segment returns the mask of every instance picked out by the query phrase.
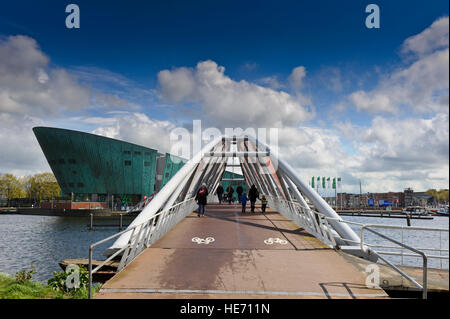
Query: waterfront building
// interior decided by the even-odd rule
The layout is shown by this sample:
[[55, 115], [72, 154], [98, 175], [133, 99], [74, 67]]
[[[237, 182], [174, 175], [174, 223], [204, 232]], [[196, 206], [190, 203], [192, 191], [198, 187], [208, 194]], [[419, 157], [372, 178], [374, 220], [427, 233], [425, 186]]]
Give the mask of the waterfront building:
[[[46, 127], [34, 127], [33, 131], [50, 166], [61, 188], [62, 197], [70, 198], [71, 206], [66, 208], [67, 203], [63, 204], [49, 203], [47, 208], [86, 209], [106, 208], [117, 209], [132, 206], [144, 199], [158, 192], [178, 171], [185, 164], [186, 160], [167, 153], [163, 154], [154, 149], [123, 141], [98, 135], [65, 129]], [[231, 172], [226, 172], [226, 178], [232, 178]], [[233, 174], [235, 178], [243, 177], [241, 175]]]

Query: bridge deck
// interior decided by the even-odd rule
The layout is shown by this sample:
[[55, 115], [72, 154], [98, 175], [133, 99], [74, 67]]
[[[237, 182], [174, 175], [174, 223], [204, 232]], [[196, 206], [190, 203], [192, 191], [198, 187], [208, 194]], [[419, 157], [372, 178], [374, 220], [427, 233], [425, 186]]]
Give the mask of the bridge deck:
[[[256, 213], [240, 213], [240, 206], [224, 204], [220, 205], [207, 205], [206, 217], [198, 217], [193, 213], [183, 220], [164, 236], [139, 256], [123, 270], [103, 285], [102, 289], [96, 294], [96, 298], [386, 298], [387, 294], [382, 289], [370, 289], [365, 286], [365, 275], [340, 255], [278, 213], [269, 210], [264, 215], [258, 208]], [[216, 240], [208, 244], [193, 242], [194, 237], [203, 238], [212, 237]], [[283, 244], [275, 243], [268, 245], [263, 241], [271, 238], [277, 238], [287, 241]]]

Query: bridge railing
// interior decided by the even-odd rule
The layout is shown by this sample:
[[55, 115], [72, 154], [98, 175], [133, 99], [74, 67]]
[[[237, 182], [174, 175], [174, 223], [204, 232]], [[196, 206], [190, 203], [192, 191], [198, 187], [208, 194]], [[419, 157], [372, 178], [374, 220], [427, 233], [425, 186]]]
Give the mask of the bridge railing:
[[[422, 291], [422, 298], [427, 299], [427, 285], [428, 259], [449, 260], [448, 254], [449, 250], [441, 247], [439, 249], [431, 248], [416, 248], [406, 244], [403, 241], [403, 229], [411, 230], [432, 231], [441, 233], [445, 231], [448, 235], [449, 229], [440, 228], [418, 227], [407, 226], [407, 227], [390, 225], [368, 224], [363, 224], [344, 220], [340, 218], [334, 218], [328, 217], [320, 213], [309, 207], [306, 207], [297, 202], [291, 201], [276, 197], [268, 196], [269, 206], [291, 220], [327, 245], [334, 248], [337, 247], [335, 237], [345, 242], [359, 245], [362, 252], [373, 254], [379, 258]], [[422, 284], [420, 284], [396, 265], [381, 255], [388, 255], [401, 256], [403, 261], [403, 256], [412, 256], [422, 258]], [[359, 241], [350, 240], [340, 237], [332, 229], [327, 221], [332, 221], [360, 226], [361, 228]], [[396, 245], [397, 246], [373, 244], [368, 243], [365, 239], [365, 231], [373, 234]], [[402, 230], [400, 241], [374, 230], [373, 228]], [[401, 249], [401, 252], [391, 251], [379, 251], [375, 249], [382, 248]], [[439, 252], [439, 256], [425, 253], [429, 251], [434, 252]], [[405, 249], [413, 253], [406, 254], [402, 251]]]
[[325, 215], [318, 212], [308, 207], [306, 207], [297, 202], [286, 200], [282, 198], [277, 198], [272, 196], [268, 196], [268, 201], [269, 207], [273, 208], [286, 217], [291, 220], [330, 247], [336, 247], [335, 235], [332, 230]]
[[[182, 219], [191, 213], [196, 206], [194, 198], [190, 198], [156, 214], [146, 221], [92, 244], [89, 248], [89, 283], [88, 287], [89, 291], [89, 298], [92, 298], [92, 276], [102, 267], [117, 256], [122, 255], [117, 272], [121, 270], [129, 264], [145, 249], [149, 247]], [[95, 247], [118, 237], [127, 232], [131, 232], [131, 235], [126, 245], [115, 252], [94, 269], [92, 269], [93, 251]]]
[[[414, 230], [438, 232], [441, 234], [444, 232], [449, 233], [449, 229], [445, 228], [435, 228], [423, 227], [387, 225], [375, 224], [365, 224], [342, 220], [334, 218], [326, 217], [326, 219], [334, 220], [340, 222], [360, 226], [360, 239], [359, 243], [362, 251], [371, 253], [375, 255], [422, 291], [422, 298], [427, 299], [427, 288], [428, 260], [430, 259], [449, 260], [448, 249], [416, 248], [406, 244], [403, 241], [403, 230]], [[403, 261], [403, 256], [410, 256], [422, 258], [422, 284], [419, 283], [393, 263], [381, 255], [386, 255], [401, 256]], [[364, 235], [366, 230], [369, 232], [396, 245], [397, 246], [376, 245], [367, 243]], [[374, 228], [381, 229], [389, 229], [402, 230], [402, 237], [400, 241], [393, 238], [392, 237], [374, 230]], [[378, 251], [374, 248], [380, 248], [401, 249], [401, 252], [389, 251]], [[426, 251], [439, 251], [439, 255], [435, 255], [427, 254]], [[413, 254], [404, 254], [403, 249], [409, 250]], [[442, 256], [442, 253], [446, 253], [447, 255]]]

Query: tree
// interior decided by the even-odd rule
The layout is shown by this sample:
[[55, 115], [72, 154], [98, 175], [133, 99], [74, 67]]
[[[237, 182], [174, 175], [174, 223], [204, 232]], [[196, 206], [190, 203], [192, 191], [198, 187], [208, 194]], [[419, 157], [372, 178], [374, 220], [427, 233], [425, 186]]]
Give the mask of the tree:
[[8, 206], [10, 206], [10, 200], [13, 198], [20, 198], [25, 196], [25, 193], [23, 189], [21, 181], [16, 177], [12, 174], [2, 174], [4, 175], [0, 175], [0, 193], [1, 195], [6, 197], [8, 201]]
[[447, 203], [449, 200], [449, 190], [447, 189], [442, 189], [438, 191], [434, 189], [430, 189], [426, 191], [427, 194], [433, 196], [434, 202], [437, 203]]
[[24, 186], [26, 193], [27, 197], [31, 199], [35, 199], [40, 201], [43, 199], [51, 199], [60, 196], [60, 188], [57, 181], [55, 177], [52, 173], [43, 173], [37, 174], [26, 178], [24, 182]]

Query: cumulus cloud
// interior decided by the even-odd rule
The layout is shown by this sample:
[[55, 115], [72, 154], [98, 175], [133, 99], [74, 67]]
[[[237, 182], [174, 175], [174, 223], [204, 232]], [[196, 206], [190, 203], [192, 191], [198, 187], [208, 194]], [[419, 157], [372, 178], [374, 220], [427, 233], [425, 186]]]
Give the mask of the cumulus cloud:
[[391, 113], [396, 114], [401, 111], [421, 113], [440, 112], [448, 109], [449, 71], [449, 55], [448, 32], [449, 22], [448, 17], [437, 20], [428, 28], [421, 33], [405, 40], [402, 47], [404, 53], [414, 53], [415, 57], [405, 66], [397, 69], [383, 78], [374, 90], [368, 91], [359, 90], [348, 95], [350, 102], [360, 111], [366, 111], [370, 113]]
[[[148, 116], [142, 113], [123, 113], [112, 117], [108, 117], [108, 122], [104, 121], [101, 126], [94, 130], [92, 133], [108, 137], [122, 140], [158, 150], [160, 152], [169, 152], [171, 147], [170, 132], [175, 128], [174, 124], [168, 121], [160, 121], [149, 118]], [[99, 118], [90, 118], [88, 117], [81, 120], [87, 123], [99, 122]]]
[[1, 143], [0, 160], [0, 173], [12, 173], [21, 176], [32, 174], [39, 172], [49, 171], [50, 169], [37, 141], [32, 132], [32, 127], [43, 125], [43, 121], [37, 118], [21, 114], [10, 114], [0, 112], [0, 139]]
[[294, 89], [298, 89], [302, 87], [303, 83], [303, 80], [306, 76], [306, 70], [304, 66], [299, 66], [295, 68], [294, 68], [291, 73], [288, 79], [291, 85]]
[[258, 80], [258, 84], [259, 83], [264, 86], [267, 86], [272, 89], [277, 90], [284, 88], [285, 86], [279, 82], [278, 78], [275, 76], [268, 76], [270, 77], [265, 77]]
[[449, 17], [443, 17], [433, 22], [431, 26], [420, 33], [416, 35], [410, 37], [405, 40], [403, 44], [401, 49], [402, 53], [406, 54], [411, 53], [419, 55], [425, 55], [430, 53], [436, 50], [445, 48], [449, 46]]
[[294, 97], [287, 93], [260, 86], [243, 80], [238, 82], [225, 75], [225, 68], [212, 61], [205, 61], [197, 64], [196, 68], [179, 68], [172, 70], [164, 70], [158, 73], [158, 84], [161, 97], [174, 103], [196, 103], [200, 106], [204, 119], [219, 127], [246, 127], [249, 123], [257, 127], [280, 127], [286, 125], [291, 126], [309, 119], [313, 116], [312, 112], [305, 107]]
[[11, 36], [0, 42], [0, 111], [22, 114], [51, 114], [66, 110], [79, 110], [89, 105], [90, 93], [89, 89], [81, 86], [77, 83], [75, 78], [69, 74], [66, 70], [58, 68], [49, 69], [49, 59], [40, 49], [37, 43], [34, 39], [24, 36]]
[[360, 140], [362, 143], [359, 149], [359, 155], [363, 157], [358, 168], [364, 171], [404, 171], [430, 168], [448, 166], [449, 156], [449, 128], [448, 123], [449, 119], [448, 114], [442, 113], [436, 115], [430, 119], [406, 119], [392, 123], [388, 118], [377, 117], [373, 119], [372, 126], [360, 134]]
[[[26, 36], [19, 35], [0, 40], [0, 112], [23, 114], [38, 116], [55, 117], [67, 112], [77, 112], [91, 107], [139, 109], [138, 105], [120, 97], [117, 93], [112, 94], [92, 89], [91, 82], [97, 82], [101, 79], [122, 87], [128, 86], [129, 82], [125, 77], [101, 69], [77, 68], [73, 70], [51, 67], [49, 58], [39, 47], [35, 40]], [[88, 81], [80, 82], [77, 75]]]

